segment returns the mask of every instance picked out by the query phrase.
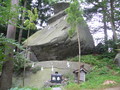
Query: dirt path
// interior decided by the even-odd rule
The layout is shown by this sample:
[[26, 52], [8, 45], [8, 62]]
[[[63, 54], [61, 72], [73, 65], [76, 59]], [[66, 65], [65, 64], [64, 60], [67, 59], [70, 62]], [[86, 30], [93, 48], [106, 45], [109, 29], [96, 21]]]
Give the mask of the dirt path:
[[120, 86], [115, 87], [103, 89], [106, 90], [120, 90]]

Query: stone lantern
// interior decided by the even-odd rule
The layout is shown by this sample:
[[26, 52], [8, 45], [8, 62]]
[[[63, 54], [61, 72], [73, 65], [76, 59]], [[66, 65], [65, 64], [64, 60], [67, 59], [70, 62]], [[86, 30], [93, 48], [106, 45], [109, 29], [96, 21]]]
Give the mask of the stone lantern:
[[62, 75], [60, 74], [57, 73], [59, 72], [55, 72], [55, 74], [52, 74], [51, 77], [51, 83], [61, 83], [62, 81]]

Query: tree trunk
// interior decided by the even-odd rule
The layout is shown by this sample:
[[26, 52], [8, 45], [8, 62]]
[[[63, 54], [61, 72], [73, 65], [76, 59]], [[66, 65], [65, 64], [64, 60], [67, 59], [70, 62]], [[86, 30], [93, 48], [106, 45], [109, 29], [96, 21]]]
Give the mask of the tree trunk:
[[114, 42], [117, 42], [117, 33], [116, 32], [114, 23], [111, 21], [113, 20], [110, 21], [111, 25], [113, 34], [113, 38]]
[[79, 62], [78, 66], [79, 64], [78, 69], [78, 85], [80, 82], [80, 64], [81, 52], [81, 50], [80, 39], [79, 28], [78, 30], [78, 25], [76, 25], [77, 34], [78, 42], [79, 54]]
[[[6, 60], [8, 61], [4, 62], [2, 69], [1, 81], [0, 90], [7, 90], [11, 88], [12, 84], [12, 80], [13, 66], [13, 60]], [[8, 57], [12, 57], [12, 55], [8, 55]]]
[[[22, 37], [23, 28], [22, 28], [20, 28], [19, 36], [18, 41], [20, 43], [21, 43]], [[21, 26], [23, 27], [24, 21], [24, 16], [23, 15], [25, 11], [23, 9], [22, 17], [22, 21]], [[26, 8], [26, 5], [27, 1], [25, 0], [24, 2], [24, 6], [22, 7]], [[17, 48], [18, 53], [19, 51], [19, 49]]]
[[[38, 14], [40, 19], [43, 15], [42, 14], [43, 9], [41, 9], [42, 7], [42, 5], [41, 5], [43, 1], [44, 0], [38, 0]], [[41, 19], [40, 26], [42, 26], [43, 22]]]
[[[25, 54], [26, 52], [26, 57], [28, 60], [28, 50], [29, 52], [28, 47], [28, 39], [30, 35], [30, 30], [28, 30], [27, 39], [26, 50]], [[25, 78], [26, 66], [26, 62], [25, 59], [23, 65], [24, 63], [24, 65], [23, 78], [23, 88], [25, 85]]]
[[[10, 89], [12, 85], [12, 81], [13, 67], [14, 67], [13, 64], [13, 51], [14, 47], [12, 45], [8, 45], [10, 46], [10, 49], [6, 49], [6, 56], [7, 54], [6, 60], [3, 65], [2, 70], [1, 79], [0, 86], [0, 90], [6, 90]], [[7, 36], [6, 37], [8, 38], [15, 39], [16, 29], [16, 27], [12, 25], [9, 24], [7, 30]], [[12, 0], [11, 3], [13, 5], [18, 5], [18, 0]], [[17, 10], [15, 8], [11, 8], [11, 10]], [[13, 23], [10, 19], [10, 23], [14, 24], [16, 23]]]
[[106, 14], [107, 16], [106, 11], [107, 10], [105, 6], [102, 7], [103, 14], [103, 18], [104, 30], [104, 41], [106, 48], [107, 52], [108, 50], [108, 42], [107, 44], [108, 39], [107, 28], [106, 21], [107, 23], [106, 18]]
[[117, 41], [117, 36], [115, 28], [114, 17], [114, 0], [110, 0], [110, 4], [111, 16], [110, 21], [113, 33], [113, 39], [116, 43]]

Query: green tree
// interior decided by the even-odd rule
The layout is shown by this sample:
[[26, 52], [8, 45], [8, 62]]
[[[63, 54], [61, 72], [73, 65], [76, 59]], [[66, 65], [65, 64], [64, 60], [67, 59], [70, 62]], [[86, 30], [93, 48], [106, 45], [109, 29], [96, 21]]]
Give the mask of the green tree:
[[85, 1], [89, 4], [92, 4], [93, 6], [93, 7], [86, 9], [87, 15], [88, 17], [93, 16], [94, 18], [94, 15], [99, 13], [102, 14], [103, 17], [98, 17], [101, 18], [103, 22], [103, 26], [102, 27], [104, 30], [104, 41], [107, 48], [108, 46], [108, 42], [107, 44], [108, 37], [107, 30], [110, 30], [111, 29], [113, 33], [113, 41], [116, 42], [117, 42], [117, 35], [116, 31], [118, 31], [120, 27], [119, 28], [120, 15], [118, 10], [120, 9], [120, 1], [118, 0], [87, 0]]
[[[23, 5], [23, 9], [21, 15], [21, 27], [23, 27], [23, 26], [25, 19], [24, 20], [25, 16], [24, 15], [26, 6], [27, 4], [27, 0], [23, 0], [25, 1], [21, 2]], [[19, 43], [21, 43], [22, 37], [23, 29], [24, 28], [20, 28], [18, 40]], [[19, 49], [16, 50], [19, 51]]]
[[28, 30], [28, 36], [27, 39], [29, 37], [30, 31], [30, 30], [34, 29], [32, 30], [36, 29], [36, 24], [34, 23], [38, 18], [38, 13], [36, 7], [34, 10], [33, 8], [33, 12], [29, 10], [27, 12], [27, 17], [30, 19], [26, 19], [24, 23], [25, 29]]
[[[30, 19], [26, 19], [24, 25], [26, 28], [24, 29], [28, 30], [28, 33], [27, 38], [28, 38], [30, 34], [30, 30], [32, 30], [36, 29], [36, 26], [34, 22], [38, 19], [38, 13], [36, 8], [32, 10], [34, 11], [33, 12], [29, 10], [27, 12], [27, 17]], [[23, 87], [25, 83], [24, 81], [25, 73], [25, 69], [26, 67], [25, 66], [26, 62], [24, 60], [24, 66], [23, 79]], [[27, 46], [28, 41], [27, 39], [26, 46], [26, 58], [28, 55], [28, 44]]]
[[[3, 64], [1, 77], [0, 88], [2, 90], [7, 90], [11, 88], [12, 82], [13, 66], [14, 68], [13, 63], [13, 52], [14, 46], [10, 44], [7, 45], [11, 48], [10, 49], [6, 49], [5, 55], [6, 53], [6, 59], [5, 57], [6, 60]], [[14, 40], [15, 38], [16, 31], [16, 27], [15, 24], [16, 26], [15, 20], [16, 22], [17, 18], [13, 16], [13, 18], [12, 16], [9, 20], [10, 25], [9, 23], [7, 29], [7, 33], [6, 37]], [[18, 5], [19, 1], [17, 0], [11, 0], [11, 4], [10, 2], [11, 7], [10, 8], [10, 12], [13, 11], [11, 12], [16, 12], [17, 10], [17, 8], [16, 8]], [[16, 13], [15, 13], [13, 14], [18, 14]]]
[[[67, 21], [71, 26], [71, 31], [70, 29], [69, 33], [72, 32], [74, 33], [75, 29], [77, 33], [78, 42], [79, 52], [79, 62], [80, 64], [81, 52], [81, 47], [80, 42], [80, 38], [79, 34], [80, 36], [79, 32], [79, 28], [78, 30], [79, 24], [83, 23], [82, 24], [84, 23], [83, 14], [83, 12], [80, 6], [80, 2], [77, 0], [71, 0], [70, 7], [66, 9], [67, 15], [68, 13]], [[80, 79], [80, 74], [79, 72], [78, 79], [78, 84]], [[70, 35], [72, 35], [71, 33]]]
[[37, 1], [33, 3], [32, 6], [32, 7], [37, 8], [38, 12], [38, 16], [39, 20], [40, 23], [37, 23], [41, 26], [43, 26], [44, 21], [46, 24], [49, 17], [51, 17], [51, 13], [53, 13], [53, 9], [52, 6], [53, 4], [58, 2], [60, 0], [35, 0]]

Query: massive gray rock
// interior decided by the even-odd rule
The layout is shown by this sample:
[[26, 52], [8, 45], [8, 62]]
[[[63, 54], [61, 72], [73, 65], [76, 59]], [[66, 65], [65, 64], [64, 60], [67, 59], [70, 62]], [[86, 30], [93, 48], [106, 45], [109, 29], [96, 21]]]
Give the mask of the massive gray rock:
[[[78, 55], [78, 45], [76, 31], [75, 33], [71, 39], [68, 33], [70, 29], [70, 25], [68, 24], [66, 20], [67, 16], [63, 10], [55, 15], [49, 20], [50, 24], [45, 28], [44, 29], [37, 32], [28, 38], [24, 43], [24, 45], [28, 46], [32, 49], [31, 50], [36, 56], [38, 60], [38, 61], [45, 60], [58, 60], [63, 59], [74, 56]], [[91, 35], [88, 27], [87, 24], [83, 23], [84, 24], [79, 24], [79, 29], [81, 45], [81, 49], [83, 54], [90, 53], [90, 51], [94, 48], [94, 44], [93, 39]], [[50, 21], [51, 19], [51, 23]], [[85, 22], [84, 20], [83, 22]]]
[[64, 10], [69, 7], [69, 3], [63, 2], [59, 2], [61, 3], [57, 3], [53, 5], [54, 11], [55, 14], [59, 13], [59, 12]]
[[114, 62], [115, 60], [116, 65], [120, 67], [120, 51], [115, 57]]

